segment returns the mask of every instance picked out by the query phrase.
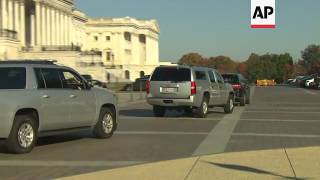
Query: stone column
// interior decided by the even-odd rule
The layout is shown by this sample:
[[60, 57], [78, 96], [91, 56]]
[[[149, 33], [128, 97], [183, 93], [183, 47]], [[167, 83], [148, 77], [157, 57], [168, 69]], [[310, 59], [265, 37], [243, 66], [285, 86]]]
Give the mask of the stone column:
[[1, 6], [2, 20], [2, 29], [8, 29], [8, 13], [7, 4], [7, 0], [1, 0], [1, 4], [2, 2]]
[[60, 21], [61, 23], [60, 13], [57, 9], [56, 11], [56, 21], [57, 25], [56, 23], [57, 38], [57, 45], [61, 45], [61, 25]]
[[55, 10], [56, 9], [52, 8], [50, 10], [51, 14], [50, 12], [51, 16], [50, 14], [51, 18], [51, 41], [52, 45], [55, 45], [53, 46], [57, 45], [56, 42], [56, 25], [57, 27], [55, 15]]
[[60, 37], [60, 45], [64, 45], [64, 31], [63, 24], [64, 26], [63, 21], [63, 13], [61, 10], [59, 13], [60, 27], [59, 26]]
[[70, 34], [69, 30], [70, 32], [69, 25], [68, 14], [65, 14], [65, 35], [66, 33], [65, 40], [65, 45], [69, 45], [70, 39], [69, 38]]
[[51, 22], [50, 13], [50, 9], [47, 5], [46, 7], [46, 15], [47, 23], [46, 27], [47, 31], [46, 35], [47, 39], [47, 45], [52, 45], [51, 36]]
[[25, 15], [25, 3], [26, 2], [22, 1], [20, 3], [20, 37], [21, 45], [24, 47], [26, 45], [25, 24], [26, 20]]
[[70, 36], [69, 44], [75, 44], [74, 41], [74, 29], [73, 24], [72, 13], [69, 17], [69, 35], [70, 33], [69, 38]]
[[60, 27], [61, 37], [60, 35], [61, 40], [60, 38], [61, 45], [65, 45], [64, 42], [64, 35], [65, 37], [64, 28], [64, 19], [63, 12], [60, 12], [60, 20], [61, 26]]
[[30, 17], [31, 31], [31, 46], [34, 47], [35, 45], [35, 40], [36, 32], [35, 34], [36, 29], [35, 20], [36, 20], [34, 12], [32, 12]]
[[20, 41], [20, 32], [21, 34], [20, 29], [20, 16], [19, 5], [19, 1], [14, 1], [14, 23], [15, 21], [14, 26], [14, 30], [18, 33], [18, 37], [17, 37]]
[[42, 36], [41, 25], [41, 7], [40, 2], [36, 1], [36, 9], [35, 13], [36, 19], [36, 44], [37, 46], [41, 46], [42, 44], [42, 38], [41, 34]]
[[63, 24], [64, 26], [63, 21], [63, 13], [61, 10], [59, 14], [60, 25], [59, 29], [60, 33], [60, 45], [64, 45], [64, 37], [63, 39], [64, 35], [64, 31]]
[[13, 28], [14, 24], [13, 9], [13, 0], [8, 0], [8, 29], [13, 30], [14, 30], [14, 26]]
[[46, 19], [46, 6], [47, 5], [43, 4], [41, 6], [41, 19], [42, 23], [41, 21], [42, 28], [41, 26], [42, 41], [42, 45], [47, 45], [47, 31], [46, 27], [47, 29], [46, 24], [47, 20]]

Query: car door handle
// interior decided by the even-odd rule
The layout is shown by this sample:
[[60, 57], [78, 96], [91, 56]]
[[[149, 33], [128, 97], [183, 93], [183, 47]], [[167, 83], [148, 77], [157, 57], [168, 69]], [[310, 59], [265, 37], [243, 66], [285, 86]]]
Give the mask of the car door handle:
[[43, 95], [42, 98], [43, 98], [47, 99], [51, 97], [48, 95]]
[[68, 96], [71, 98], [76, 98], [78, 96], [71, 94], [73, 95]]

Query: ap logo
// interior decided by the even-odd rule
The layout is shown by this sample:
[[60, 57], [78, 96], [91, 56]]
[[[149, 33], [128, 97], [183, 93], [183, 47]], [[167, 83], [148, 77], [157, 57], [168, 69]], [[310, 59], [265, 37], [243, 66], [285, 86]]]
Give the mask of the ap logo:
[[276, 27], [275, 20], [275, 0], [251, 0], [251, 28], [274, 28]]

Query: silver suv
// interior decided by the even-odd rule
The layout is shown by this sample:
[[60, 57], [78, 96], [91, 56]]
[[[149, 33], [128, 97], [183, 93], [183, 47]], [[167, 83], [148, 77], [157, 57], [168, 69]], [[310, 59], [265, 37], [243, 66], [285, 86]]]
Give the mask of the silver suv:
[[232, 86], [224, 81], [222, 77], [215, 69], [200, 67], [178, 65], [176, 66], [160, 66], [155, 69], [147, 84], [147, 102], [151, 105], [153, 105], [153, 111], [155, 116], [159, 117], [163, 117], [167, 109], [171, 109], [184, 110], [190, 113], [195, 110], [198, 116], [203, 118], [207, 115], [209, 107], [224, 107], [225, 113], [233, 113], [234, 93]]
[[26, 153], [31, 151], [36, 143], [37, 137], [42, 136], [53, 135], [67, 131], [85, 129], [89, 128], [97, 138], [108, 138], [112, 136], [117, 127], [117, 122], [118, 112], [116, 95], [112, 92], [106, 89], [94, 88], [87, 83], [77, 72], [70, 68], [57, 65], [49, 61], [0, 61], [0, 117], [1, 121], [0, 130], [0, 138], [6, 140], [6, 145], [9, 151], [13, 153]]

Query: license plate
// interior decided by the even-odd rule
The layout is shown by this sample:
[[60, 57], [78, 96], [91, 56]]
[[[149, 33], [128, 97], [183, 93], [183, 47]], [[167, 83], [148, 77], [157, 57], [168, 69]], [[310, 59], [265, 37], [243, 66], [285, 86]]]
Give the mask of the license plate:
[[162, 92], [167, 93], [173, 93], [177, 92], [177, 88], [162, 88]]

